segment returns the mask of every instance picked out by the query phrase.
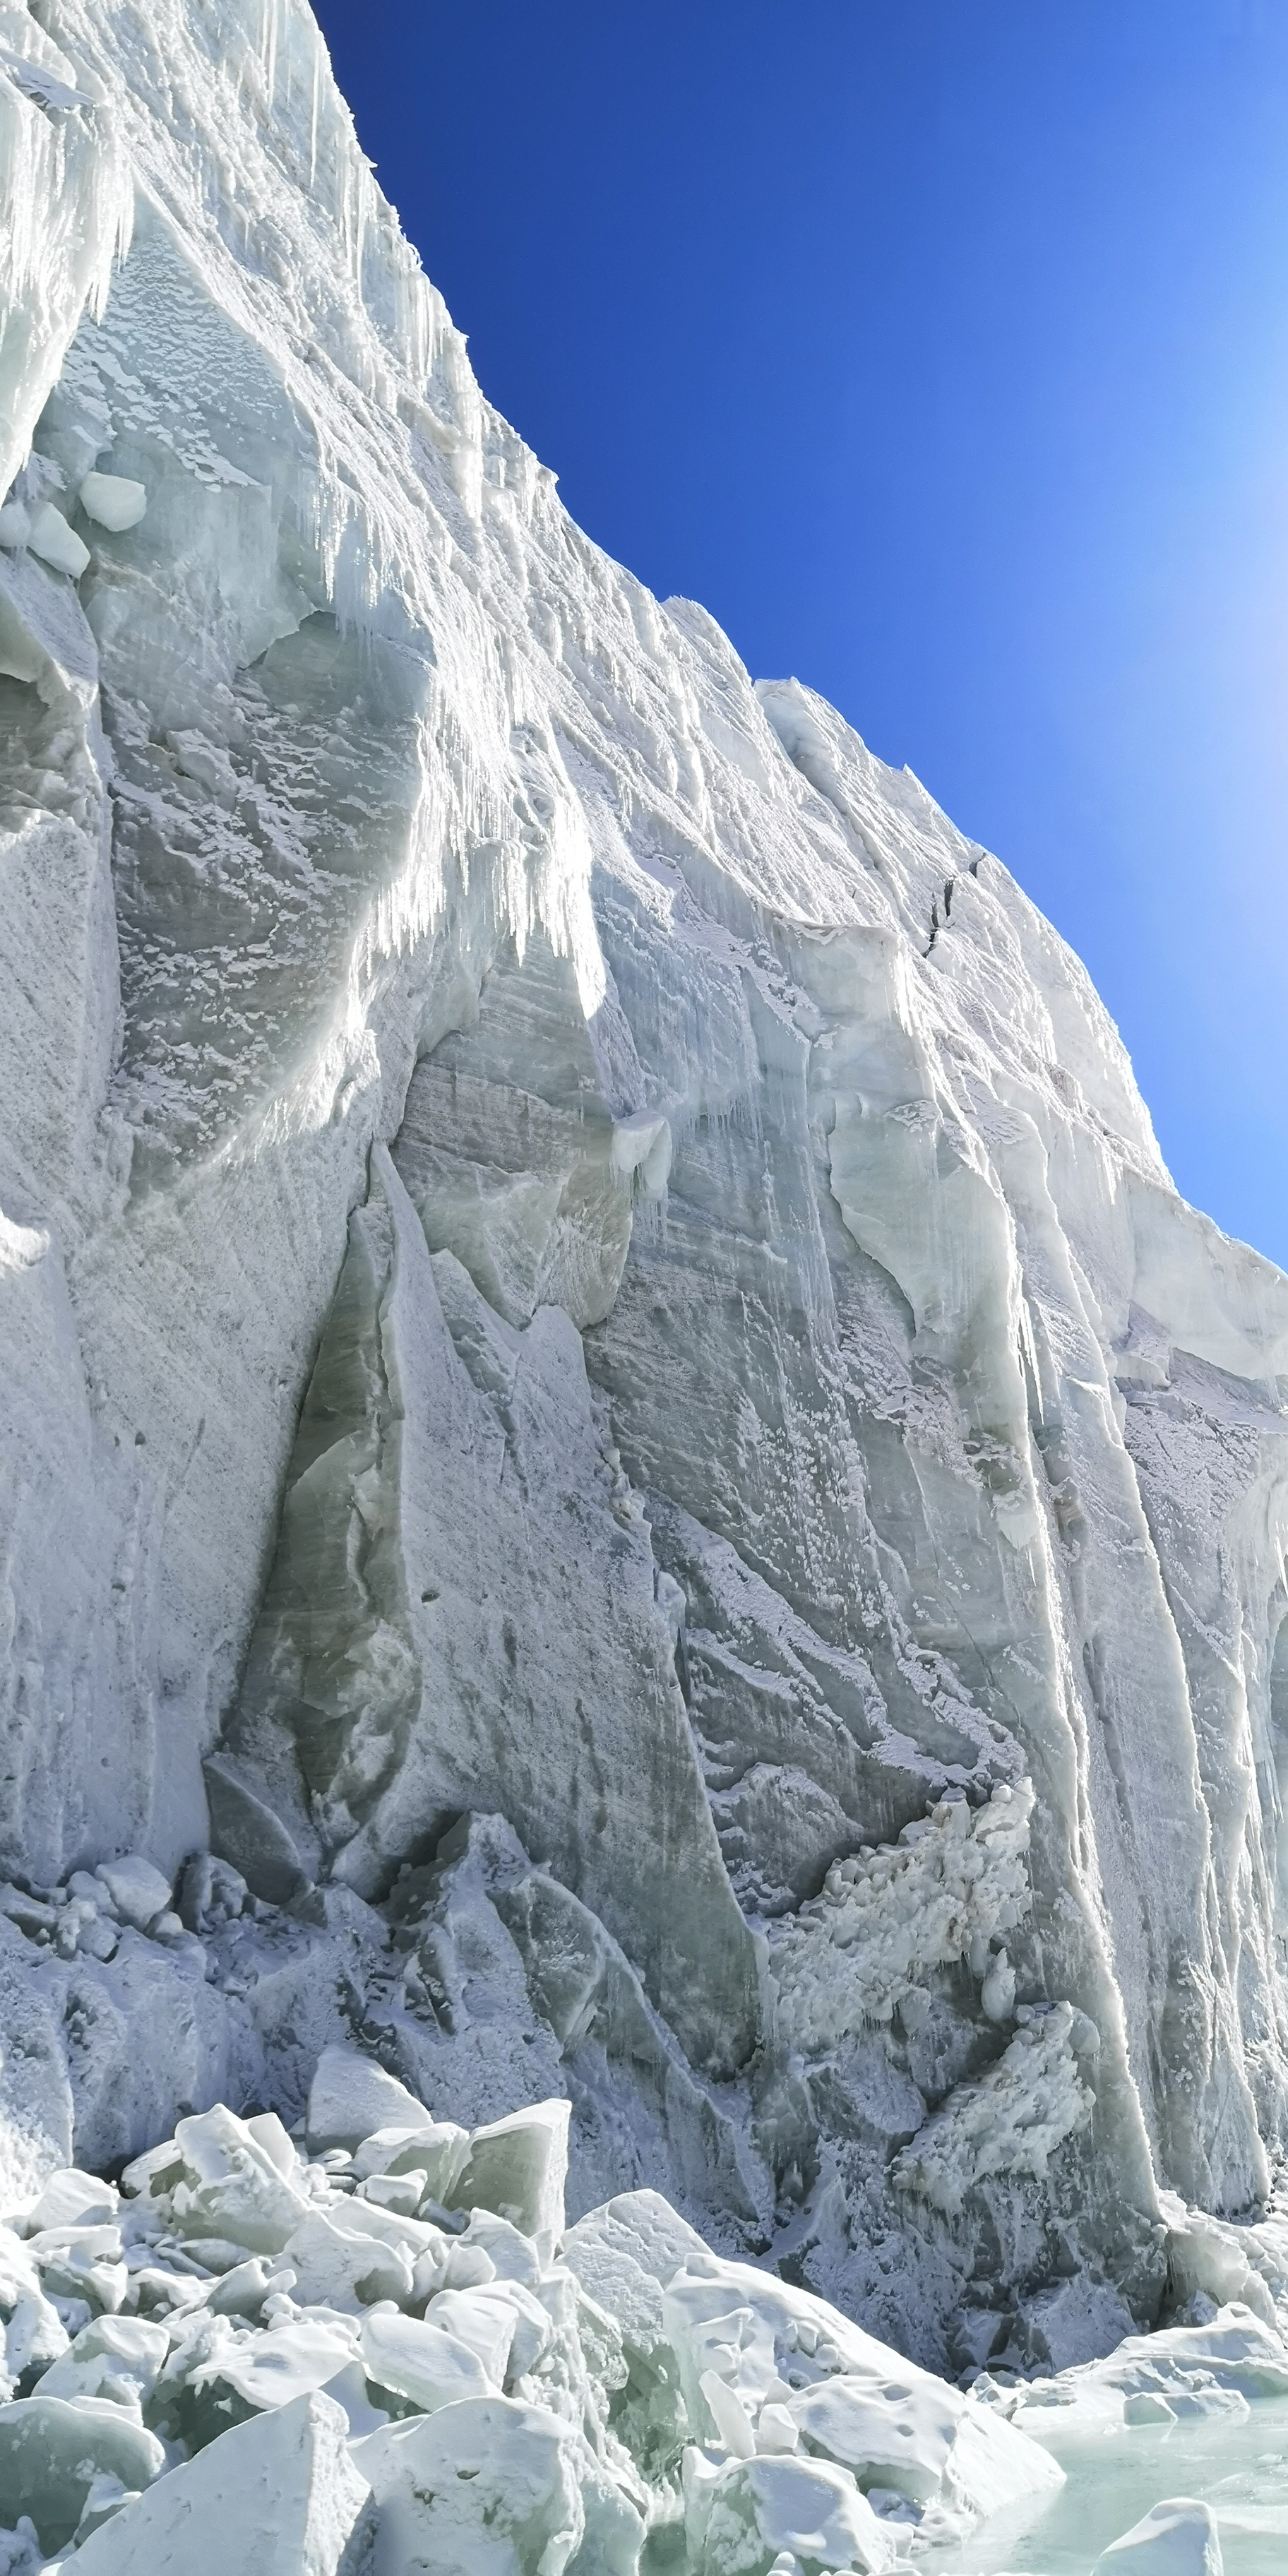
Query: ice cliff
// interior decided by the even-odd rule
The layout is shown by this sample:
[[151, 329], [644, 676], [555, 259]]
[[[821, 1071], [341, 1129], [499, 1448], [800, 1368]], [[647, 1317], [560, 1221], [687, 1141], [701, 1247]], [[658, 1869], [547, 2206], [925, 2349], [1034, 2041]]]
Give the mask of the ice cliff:
[[28, 2200], [58, 2162], [116, 2169], [219, 2099], [300, 2117], [319, 2049], [350, 2036], [443, 2116], [474, 2126], [553, 2095], [571, 2102], [571, 2207], [659, 2188], [733, 2258], [754, 2258], [937, 2370], [1076, 2365], [1209, 2294], [1274, 2309], [1260, 2222], [1288, 2124], [1279, 1819], [1288, 1737], [1288, 1281], [1176, 1196], [1116, 1033], [1077, 961], [1006, 872], [795, 680], [755, 683], [700, 607], [656, 600], [571, 524], [548, 473], [478, 391], [459, 336], [373, 181], [303, 0], [38, 0], [0, 7], [0, 978], [0, 1305], [3, 2104], [7, 2195]]

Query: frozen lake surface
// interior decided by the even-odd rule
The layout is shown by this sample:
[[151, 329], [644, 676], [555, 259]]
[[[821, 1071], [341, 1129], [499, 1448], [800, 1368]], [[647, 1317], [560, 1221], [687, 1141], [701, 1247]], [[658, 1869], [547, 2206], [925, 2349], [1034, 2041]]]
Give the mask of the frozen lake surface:
[[1217, 2520], [1225, 2576], [1284, 2576], [1288, 2566], [1288, 2399], [1256, 2402], [1242, 2421], [1225, 2416], [1167, 2426], [1142, 2425], [1112, 2432], [1052, 2434], [1046, 2445], [1067, 2472], [1067, 2484], [1050, 2500], [1013, 2508], [987, 2520], [967, 2543], [936, 2549], [919, 2562], [929, 2576], [1088, 2576], [1100, 2553], [1165, 2498], [1188, 2497], [1208, 2503]]

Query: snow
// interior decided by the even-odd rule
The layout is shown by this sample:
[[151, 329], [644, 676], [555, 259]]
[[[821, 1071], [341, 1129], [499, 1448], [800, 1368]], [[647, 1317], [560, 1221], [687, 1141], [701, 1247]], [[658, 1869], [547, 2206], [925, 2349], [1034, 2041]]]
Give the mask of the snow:
[[[402, 2458], [395, 2413], [465, 2373], [415, 2438], [466, 2404], [579, 2420], [576, 2441], [523, 2421], [538, 2544], [624, 2550], [655, 2489], [679, 2531], [681, 2449], [712, 2566], [805, 2547], [884, 2549], [901, 2515], [1027, 2509], [1051, 2465], [974, 2379], [1060, 2386], [1145, 2335], [1163, 2373], [1032, 2414], [1100, 2412], [1118, 2444], [1278, 2403], [1190, 2356], [1173, 2388], [1165, 2348], [1239, 2309], [1273, 2339], [1288, 2316], [1288, 2223], [1273, 2181], [1288, 2133], [1282, 1802], [1288, 1785], [1288, 1281], [1175, 1195], [1119, 1039], [1081, 967], [1006, 871], [797, 680], [753, 681], [704, 610], [654, 599], [567, 519], [551, 477], [479, 392], [458, 333], [373, 181], [303, 0], [0, 6], [0, 870], [0, 1396], [6, 1792], [0, 1844], [0, 2202], [22, 2221], [0, 2248], [10, 2403], [159, 2409], [194, 2472], [272, 2389]], [[825, 2420], [896, 2505], [861, 2515], [807, 2427]]]

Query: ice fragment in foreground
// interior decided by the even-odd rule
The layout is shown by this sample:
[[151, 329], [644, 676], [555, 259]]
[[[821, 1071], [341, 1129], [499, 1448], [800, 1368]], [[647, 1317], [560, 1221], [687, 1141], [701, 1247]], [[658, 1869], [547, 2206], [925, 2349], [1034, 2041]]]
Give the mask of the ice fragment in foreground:
[[175, 2470], [147, 2495], [122, 2510], [76, 2553], [76, 2576], [216, 2576], [336, 2576], [352, 2545], [350, 2564], [358, 2562], [369, 2490], [348, 2455], [346, 2418], [340, 2407], [322, 2394], [312, 2394], [223, 2434], [191, 2462]]
[[734, 2461], [714, 2470], [703, 2454], [690, 2450], [685, 2456], [685, 2528], [691, 2559], [708, 2576], [765, 2576], [780, 2553], [788, 2552], [808, 2570], [859, 2569], [866, 2576], [878, 2576], [894, 2562], [895, 2544], [845, 2471], [826, 2462], [786, 2456]]
[[493, 2567], [512, 2576], [560, 2576], [583, 2543], [589, 2517], [597, 2523], [595, 2555], [609, 2576], [633, 2576], [644, 2534], [644, 2524], [623, 2495], [611, 2493], [586, 2443], [571, 2428], [546, 2410], [497, 2397], [465, 2402], [431, 2416], [410, 2419], [356, 2444], [354, 2455], [381, 2511], [371, 2576], [442, 2576], [442, 2571]]
[[1183, 2498], [1163, 2500], [1109, 2547], [1096, 2562], [1096, 2576], [1147, 2576], [1223, 2576], [1222, 2556], [1214, 2518], [1207, 2504]]
[[862, 2489], [874, 2485], [895, 2489], [916, 2501], [929, 2501], [941, 2488], [966, 2402], [954, 2390], [930, 2378], [878, 2384], [842, 2374], [820, 2383], [792, 2400], [788, 2410], [808, 2448], [850, 2469]]
[[113, 533], [123, 533], [139, 523], [147, 510], [146, 486], [135, 480], [92, 470], [86, 474], [79, 488], [79, 499], [87, 514], [99, 524]]
[[90, 562], [90, 551], [54, 504], [45, 501], [32, 517], [28, 542], [33, 552], [54, 569], [64, 572], [77, 580]]
[[129, 1853], [120, 1859], [99, 1864], [94, 1874], [105, 1887], [120, 1920], [143, 1932], [155, 1918], [169, 1909], [171, 1902], [171, 1885], [154, 1866], [141, 1855]]
[[119, 2404], [100, 2399], [46, 2397], [39, 2394], [0, 2407], [0, 2527], [12, 2529], [23, 2514], [31, 2518], [47, 2553], [65, 2547], [75, 2532], [93, 2480], [103, 2472], [120, 2478], [124, 2488], [147, 2488], [165, 2465], [162, 2443]]
[[410, 2126], [400, 2125], [380, 2128], [364, 2138], [354, 2158], [354, 2169], [360, 2179], [403, 2175], [419, 2170], [424, 2176], [423, 2195], [447, 2207], [470, 2157], [470, 2133], [452, 2122], [424, 2122]]

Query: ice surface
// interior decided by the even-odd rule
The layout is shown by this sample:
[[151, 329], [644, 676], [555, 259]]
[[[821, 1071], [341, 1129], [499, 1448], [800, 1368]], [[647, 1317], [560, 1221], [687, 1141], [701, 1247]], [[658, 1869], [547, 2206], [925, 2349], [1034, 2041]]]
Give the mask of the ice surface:
[[[492, 408], [361, 153], [304, 0], [58, 0], [0, 13], [0, 762], [0, 1496], [4, 1496], [6, 1800], [0, 1822], [0, 2145], [6, 2381], [21, 2408], [47, 2369], [170, 2412], [167, 2441], [217, 2444], [252, 2390], [338, 2387], [356, 2425], [363, 2320], [472, 2300], [476, 2361], [526, 2384], [467, 2402], [601, 2409], [599, 2460], [623, 2421], [681, 2517], [676, 2448], [734, 2443], [725, 2550], [769, 2547], [761, 2464], [812, 2460], [802, 2407], [871, 2441], [873, 2404], [907, 2427], [874, 2487], [921, 2512], [943, 2397], [873, 2398], [892, 2349], [950, 2381], [1066, 2376], [1152, 2328], [1163, 2380], [1097, 2387], [1115, 2443], [1271, 2403], [1211, 2364], [1169, 2394], [1163, 2346], [1236, 2302], [1272, 2334], [1288, 2309], [1288, 2223], [1271, 2183], [1288, 2128], [1281, 1807], [1288, 1774], [1288, 1282], [1175, 1196], [1117, 1036], [1080, 966], [997, 861], [796, 680], [754, 683], [701, 608], [655, 600], [572, 526], [548, 474]], [[1047, 2472], [1013, 2421], [982, 2397], [960, 2413], [935, 2511]], [[149, 2347], [112, 2343], [112, 2319], [176, 2337], [148, 2396]], [[63, 2179], [70, 2170], [134, 2175], [119, 2211]], [[790, 2303], [834, 2298], [847, 2332]]]

